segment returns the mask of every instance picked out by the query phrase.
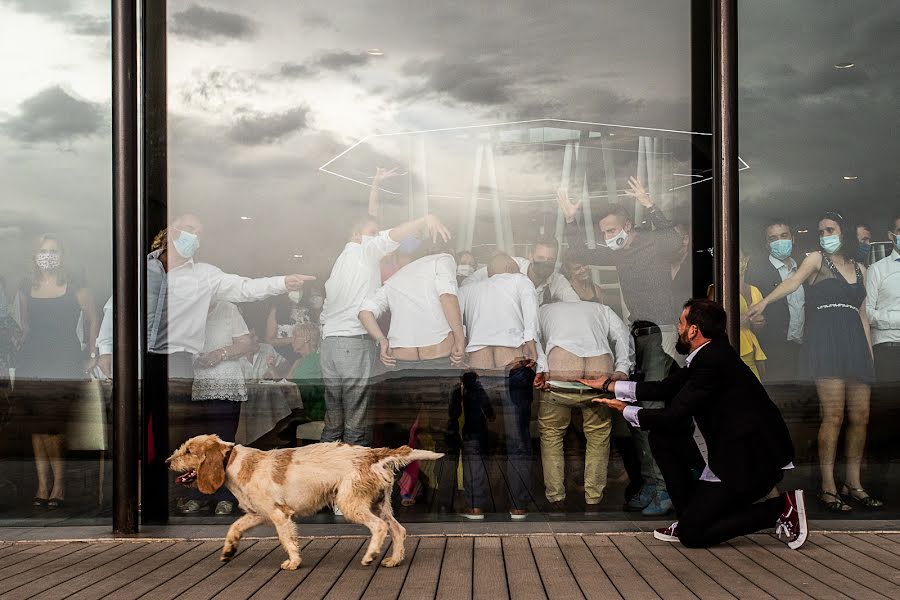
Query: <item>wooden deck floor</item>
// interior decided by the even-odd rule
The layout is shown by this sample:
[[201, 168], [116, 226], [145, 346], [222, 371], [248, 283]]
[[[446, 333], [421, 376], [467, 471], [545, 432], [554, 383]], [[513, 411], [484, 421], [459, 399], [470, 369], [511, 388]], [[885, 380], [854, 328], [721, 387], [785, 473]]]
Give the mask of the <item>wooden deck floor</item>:
[[294, 573], [278, 569], [284, 556], [275, 539], [247, 539], [231, 564], [218, 561], [222, 540], [204, 541], [138, 540], [0, 543], [0, 599], [9, 600], [30, 598], [83, 600], [100, 598], [129, 599], [281, 599], [285, 598], [350, 600], [358, 598], [395, 600], [507, 598], [525, 599], [768, 598], [900, 598], [900, 534], [813, 533], [801, 551], [791, 551], [771, 535], [753, 535], [710, 550], [693, 550], [657, 541], [650, 534], [408, 537], [406, 562], [394, 569], [359, 565], [366, 539], [361, 537], [303, 538], [303, 566]]

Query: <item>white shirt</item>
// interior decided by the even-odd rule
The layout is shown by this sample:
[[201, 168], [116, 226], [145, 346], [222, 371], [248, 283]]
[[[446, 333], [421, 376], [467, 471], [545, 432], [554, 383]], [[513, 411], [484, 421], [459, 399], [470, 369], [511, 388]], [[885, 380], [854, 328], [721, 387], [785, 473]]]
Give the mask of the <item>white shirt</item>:
[[360, 309], [370, 311], [378, 318], [389, 310], [391, 314], [390, 330], [388, 336], [392, 348], [418, 348], [437, 344], [444, 340], [451, 330], [440, 303], [440, 296], [444, 294], [457, 295], [456, 266], [455, 259], [450, 254], [437, 254], [423, 257], [401, 268], [381, 287], [367, 298]]
[[[614, 357], [615, 371], [630, 374], [635, 364], [635, 352], [633, 339], [627, 326], [608, 306], [594, 302], [581, 301], [577, 302], [557, 302], [540, 307], [540, 326], [544, 349], [547, 355], [556, 347], [560, 347], [575, 355], [583, 358], [600, 356], [608, 354]], [[615, 347], [615, 352], [611, 348], [610, 341]]]
[[534, 292], [534, 286], [528, 277], [519, 273], [513, 274], [503, 272], [460, 289], [458, 294], [466, 329], [467, 345], [466, 352], [473, 352], [488, 346], [497, 346], [517, 348], [526, 342], [538, 339], [538, 305]]
[[[243, 357], [234, 357], [229, 360], [225, 360], [209, 368], [195, 365], [192, 393], [192, 400], [220, 400], [247, 401], [247, 395], [242, 367]], [[232, 345], [234, 339], [250, 334], [248, 328], [237, 307], [229, 302], [216, 302], [211, 307], [208, 315], [205, 340], [202, 352], [207, 353]]]
[[[257, 380], [265, 378], [265, 374], [271, 370], [278, 370], [282, 368], [287, 361], [270, 344], [260, 343], [256, 353], [248, 357], [246, 355], [239, 360], [243, 374], [245, 380]], [[270, 358], [274, 361], [274, 365], [269, 365]]]
[[866, 276], [866, 288], [867, 292], [866, 309], [872, 331], [873, 345], [892, 342], [896, 343], [900, 342], [900, 253], [895, 249], [890, 255], [878, 261], [869, 267]]
[[147, 346], [150, 353], [167, 354], [179, 352], [199, 353], [204, 346], [206, 323], [212, 301], [246, 302], [259, 300], [287, 292], [284, 276], [251, 279], [237, 275], [227, 274], [215, 266], [205, 263], [195, 263], [192, 259], [166, 272], [158, 257], [162, 250], [158, 250], [148, 254], [147, 277], [148, 284], [147, 297], [148, 322], [147, 327]]
[[[798, 289], [787, 296], [787, 300], [789, 311], [789, 325], [788, 329], [787, 340], [794, 342], [801, 343], [803, 338], [804, 325], [805, 321], [805, 294], [804, 289], [801, 285]], [[769, 262], [777, 269], [782, 281], [786, 280], [796, 272], [798, 267], [794, 260], [790, 258], [790, 265], [784, 261], [774, 258], [769, 254]]]
[[109, 297], [103, 308], [103, 315], [96, 342], [97, 352], [98, 356], [105, 355], [111, 355], [113, 351], [113, 298]]
[[[580, 298], [574, 290], [568, 280], [561, 274], [557, 272], [553, 272], [545, 282], [535, 287], [535, 295], [539, 305], [543, 302], [545, 290], [549, 287], [551, 298], [554, 300], [566, 302], [579, 302]], [[460, 287], [464, 287], [488, 279], [487, 267], [482, 267], [461, 282]], [[530, 260], [520, 257], [512, 257], [518, 265], [521, 273], [527, 276], [528, 270], [531, 264]]]
[[380, 232], [377, 236], [364, 236], [361, 243], [349, 242], [336, 260], [325, 286], [326, 296], [320, 319], [323, 326], [323, 337], [344, 337], [362, 335], [367, 332], [358, 319], [360, 307], [367, 297], [376, 291], [381, 284], [380, 260], [399, 247], [399, 243], [390, 238], [388, 229]]

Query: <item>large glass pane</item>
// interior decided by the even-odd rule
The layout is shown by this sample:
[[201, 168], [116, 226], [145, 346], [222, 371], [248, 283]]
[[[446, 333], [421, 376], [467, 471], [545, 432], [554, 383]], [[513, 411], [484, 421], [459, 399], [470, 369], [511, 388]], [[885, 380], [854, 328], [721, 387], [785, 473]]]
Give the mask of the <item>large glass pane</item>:
[[[614, 513], [645, 484], [643, 496], [658, 516], [671, 509], [644, 437], [577, 390], [534, 391], [535, 368], [519, 361], [546, 350], [545, 370], [555, 382], [616, 371], [650, 380], [662, 378], [674, 363], [674, 322], [691, 290], [691, 202], [709, 191], [709, 170], [695, 158], [710, 138], [705, 125], [692, 133], [691, 1], [544, 1], [489, 3], [343, 2], [333, 7], [286, 2], [167, 2], [168, 207], [151, 214], [168, 232], [149, 264], [151, 314], [150, 361], [169, 367], [168, 407], [151, 395], [155, 436], [167, 417], [168, 444], [156, 443], [155, 460], [189, 436], [210, 433], [261, 449], [335, 441], [381, 446], [409, 445], [445, 453], [443, 460], [412, 465], [398, 477], [394, 502], [403, 519], [453, 518], [472, 509], [502, 517]], [[199, 518], [238, 513], [228, 493], [205, 494], [170, 482], [163, 501], [171, 515]], [[291, 294], [281, 279], [237, 280], [224, 272], [254, 278], [300, 273], [317, 278]], [[451, 239], [433, 243], [446, 229]]]
[[109, 460], [109, 383], [97, 367], [98, 342], [108, 354], [113, 340], [98, 339], [102, 308], [111, 291], [111, 181], [109, 3], [96, 1], [50, 2], [0, 1], [0, 174], [4, 189], [0, 209], [0, 388], [0, 524], [51, 524], [108, 521], [110, 496]]
[[900, 47], [895, 31], [900, 14], [900, 3], [801, 2], [761, 1], [740, 4], [740, 152], [751, 168], [741, 176], [741, 244], [749, 263], [741, 293], [750, 304], [767, 296], [763, 319], [747, 322], [744, 351], [758, 365], [761, 378], [789, 421], [798, 455], [797, 467], [787, 484], [824, 492], [824, 498], [809, 503], [815, 516], [865, 518], [896, 513], [900, 500], [895, 466], [898, 450], [894, 429], [900, 411], [896, 382], [900, 370], [898, 304], [900, 281], [896, 161], [898, 155], [896, 97], [900, 80], [895, 67]]

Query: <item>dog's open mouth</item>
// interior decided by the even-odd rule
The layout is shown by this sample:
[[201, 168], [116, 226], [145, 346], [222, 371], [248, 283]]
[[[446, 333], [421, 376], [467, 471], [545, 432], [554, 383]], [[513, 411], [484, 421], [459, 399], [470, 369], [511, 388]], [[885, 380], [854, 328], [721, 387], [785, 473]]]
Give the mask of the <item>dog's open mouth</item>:
[[197, 474], [195, 470], [191, 469], [191, 470], [182, 474], [176, 478], [175, 483], [181, 485], [190, 485], [195, 482], [197, 478]]

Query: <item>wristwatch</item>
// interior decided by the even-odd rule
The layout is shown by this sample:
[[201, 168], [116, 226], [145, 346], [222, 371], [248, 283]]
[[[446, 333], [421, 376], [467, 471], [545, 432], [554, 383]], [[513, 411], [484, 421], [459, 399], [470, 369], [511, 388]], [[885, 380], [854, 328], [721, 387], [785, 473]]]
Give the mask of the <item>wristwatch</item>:
[[609, 390], [610, 385], [613, 383], [613, 379], [607, 379], [601, 387], [601, 391], [604, 393], [610, 393]]

